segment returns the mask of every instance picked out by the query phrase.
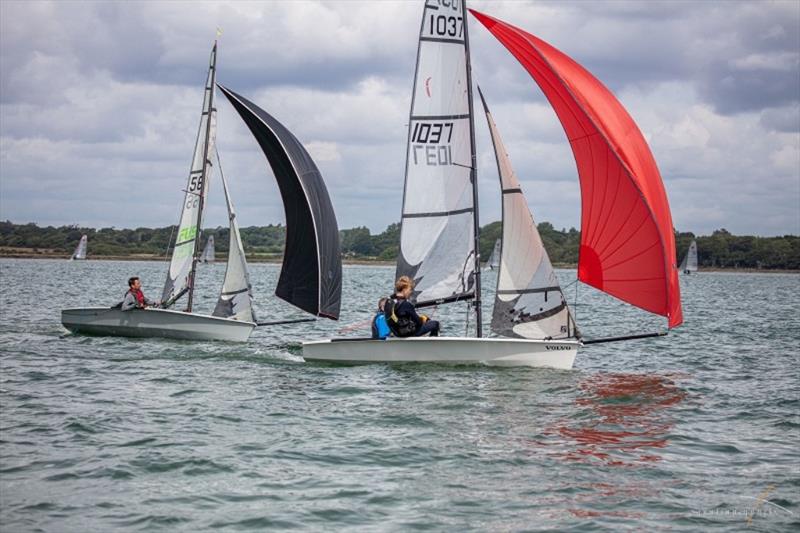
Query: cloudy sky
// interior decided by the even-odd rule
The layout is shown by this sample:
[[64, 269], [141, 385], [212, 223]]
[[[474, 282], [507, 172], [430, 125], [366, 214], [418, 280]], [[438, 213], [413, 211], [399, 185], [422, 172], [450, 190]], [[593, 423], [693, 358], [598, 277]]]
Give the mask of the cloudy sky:
[[[400, 218], [408, 116], [422, 3], [416, 0], [346, 1], [193, 2], [29, 1], [1, 0], [0, 5], [0, 219], [46, 225], [76, 224], [93, 227], [155, 227], [176, 224], [196, 134], [209, 53], [218, 26], [221, 30], [217, 80], [262, 106], [287, 126], [307, 146], [327, 182], [341, 229], [364, 225], [377, 233]], [[800, 1], [543, 2], [474, 0], [470, 6], [536, 34], [583, 64], [614, 92], [643, 130], [663, 174], [676, 229], [704, 235], [722, 227], [736, 234], [775, 235], [800, 234]], [[474, 79], [484, 91], [537, 221], [549, 221], [559, 228], [580, 227], [579, 186], [573, 157], [560, 124], [536, 85], [511, 55], [474, 19], [469, 20]], [[283, 222], [283, 212], [277, 188], [259, 148], [229, 104], [219, 95], [219, 150], [242, 226]], [[484, 118], [476, 117], [482, 224], [500, 219], [498, 179]], [[226, 225], [221, 186], [213, 182], [206, 226]]]

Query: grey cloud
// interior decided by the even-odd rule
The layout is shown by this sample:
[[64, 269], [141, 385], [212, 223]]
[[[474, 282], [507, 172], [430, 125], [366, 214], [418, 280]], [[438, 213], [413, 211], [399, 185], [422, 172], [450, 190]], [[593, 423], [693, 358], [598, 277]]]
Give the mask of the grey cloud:
[[[208, 57], [216, 26], [221, 26], [219, 80], [273, 113], [305, 143], [329, 143], [340, 159], [318, 160], [343, 228], [364, 224], [378, 232], [399, 218], [408, 116], [421, 3], [403, 2], [89, 2], [85, 3], [0, 1], [0, 212], [12, 220], [123, 226], [160, 226], [174, 223], [196, 132]], [[797, 3], [748, 2], [475, 2], [470, 5], [535, 33], [583, 64], [619, 96], [649, 139], [664, 177], [677, 228], [703, 233], [723, 226], [738, 233], [782, 233], [795, 231], [798, 199], [798, 102], [791, 54], [797, 52]], [[559, 122], [529, 76], [484, 28], [471, 21], [470, 30], [474, 78], [484, 90], [537, 220], [568, 228], [579, 224], [580, 199], [574, 159]], [[260, 225], [283, 220], [283, 210], [270, 172], [251, 135], [226, 103], [220, 103], [218, 144], [242, 224]], [[476, 116], [482, 222], [500, 218], [495, 164], [483, 116]], [[213, 183], [208, 225], [226, 223], [218, 186]], [[729, 76], [737, 82], [722, 87]]]
[[760, 118], [760, 124], [769, 130], [783, 132], [795, 133], [800, 131], [800, 104], [796, 104], [780, 108], [770, 108], [763, 111]]
[[[58, 88], [51, 85], [31, 91], [37, 80], [35, 74], [52, 79], [86, 77], [103, 71], [114, 81], [150, 84], [195, 86], [206, 70], [197, 50], [210, 50], [215, 25], [229, 26], [221, 40], [220, 59], [225, 82], [243, 91], [269, 86], [319, 87], [336, 90], [352, 87], [364, 77], [364, 73], [390, 78], [396, 75], [400, 57], [413, 69], [414, 49], [391, 41], [375, 47], [365, 35], [358, 34], [363, 41], [341, 46], [336, 37], [317, 32], [315, 19], [297, 21], [288, 16], [287, 3], [194, 4], [198, 9], [183, 9], [189, 4], [145, 2], [24, 2], [11, 0], [2, 2], [2, 48], [0, 101], [4, 103], [33, 102], [42, 104], [60, 99]], [[348, 22], [348, 4], [322, 4], [317, 7], [329, 11], [343, 23]], [[308, 54], [295, 38], [302, 28], [307, 34], [305, 47], [312, 48], [314, 42], [325, 37], [329, 45]], [[236, 6], [257, 9], [263, 17], [248, 16]], [[37, 19], [37, 26], [20, 25], [19, 20]], [[383, 20], [378, 26], [390, 27], [404, 22]], [[415, 33], [410, 31], [408, 42], [413, 45]]]
[[725, 114], [759, 110], [772, 107], [782, 107], [800, 100], [800, 9], [800, 3], [737, 4], [738, 9], [731, 10], [729, 25], [724, 27], [718, 21], [714, 26], [720, 37], [708, 45], [711, 52], [699, 72], [701, 95], [715, 105], [716, 109]]
[[[582, 2], [544, 3], [552, 12], [539, 13], [532, 7], [523, 11], [518, 3], [483, 4], [485, 10], [546, 40], [581, 63], [616, 93], [630, 86], [677, 80], [693, 83], [702, 98], [722, 114], [733, 114], [783, 106], [800, 101], [800, 2]], [[471, 39], [488, 48], [488, 53], [478, 60], [476, 70], [490, 73], [489, 78], [506, 78], [505, 70], [516, 61], [501, 56], [508, 54], [479, 26]], [[508, 94], [519, 97], [523, 88], [515, 83]]]

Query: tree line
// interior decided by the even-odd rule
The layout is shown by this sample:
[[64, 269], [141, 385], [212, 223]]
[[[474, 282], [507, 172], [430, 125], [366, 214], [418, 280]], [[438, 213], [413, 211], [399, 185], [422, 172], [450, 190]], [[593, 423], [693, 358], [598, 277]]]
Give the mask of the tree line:
[[[96, 229], [75, 226], [41, 227], [35, 224], [17, 224], [7, 221], [0, 223], [0, 248], [20, 248], [66, 255], [71, 254], [83, 234], [89, 235], [89, 257], [118, 256], [166, 256], [170, 245], [174, 240], [177, 227], [123, 229], [109, 228]], [[736, 236], [722, 228], [707, 236], [698, 236], [690, 232], [676, 232], [676, 263], [680, 263], [692, 239], [697, 240], [699, 268], [738, 268], [800, 270], [800, 236], [788, 235], [776, 237]], [[341, 250], [344, 258], [391, 261], [396, 260], [400, 238], [400, 225], [394, 222], [381, 233], [373, 235], [367, 227], [357, 227], [340, 231]], [[551, 260], [556, 265], [577, 265], [581, 232], [573, 228], [558, 230], [547, 222], [538, 223], [538, 229]], [[244, 227], [240, 229], [243, 244], [248, 257], [279, 257], [283, 252], [286, 229], [282, 224]], [[481, 227], [480, 249], [482, 258], [488, 258], [496, 240], [501, 237], [502, 226], [499, 221]], [[203, 242], [210, 234], [214, 236], [216, 252], [219, 257], [227, 256], [229, 233], [228, 226], [204, 229]]]

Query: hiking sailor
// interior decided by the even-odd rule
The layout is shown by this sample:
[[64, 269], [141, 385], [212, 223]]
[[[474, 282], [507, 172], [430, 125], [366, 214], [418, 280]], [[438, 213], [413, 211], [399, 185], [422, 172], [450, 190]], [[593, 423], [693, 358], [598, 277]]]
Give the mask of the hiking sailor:
[[430, 333], [430, 336], [438, 336], [440, 327], [439, 321], [429, 319], [426, 315], [418, 315], [413, 304], [407, 299], [411, 296], [415, 283], [407, 276], [402, 276], [395, 282], [395, 292], [385, 306], [386, 319], [393, 334], [398, 337], [409, 337], [422, 336]]
[[128, 292], [125, 295], [121, 308], [122, 311], [127, 311], [133, 309], [143, 309], [148, 306], [156, 306], [157, 303], [145, 297], [141, 289], [141, 283], [139, 277], [134, 276], [128, 280], [129, 288]]

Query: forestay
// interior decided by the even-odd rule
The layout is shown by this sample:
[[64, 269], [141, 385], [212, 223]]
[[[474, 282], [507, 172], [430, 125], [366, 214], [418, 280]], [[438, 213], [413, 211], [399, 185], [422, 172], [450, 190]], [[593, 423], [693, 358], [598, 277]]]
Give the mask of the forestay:
[[311, 157], [294, 135], [273, 117], [247, 99], [220, 85], [220, 89], [240, 115], [258, 142], [272, 169], [280, 190], [286, 218], [286, 242], [276, 295], [301, 309], [313, 314], [338, 320], [341, 300], [342, 274], [338, 227], [334, 211], [323, 179]]
[[216, 71], [216, 60], [217, 46], [215, 42], [211, 53], [209, 69], [205, 87], [203, 107], [192, 163], [185, 194], [180, 221], [169, 270], [162, 297], [162, 301], [170, 304], [182, 294], [191, 288], [192, 279], [198, 244], [198, 231], [201, 226], [203, 205], [208, 192], [211, 163], [210, 158], [214, 145], [216, 125], [216, 109], [214, 105], [214, 91]]
[[483, 96], [479, 89], [495, 151], [502, 192], [502, 235], [496, 295], [491, 327], [493, 334], [505, 337], [518, 337], [532, 339], [564, 339], [578, 336], [575, 324], [521, 188], [520, 182], [514, 172], [494, 121]]
[[418, 305], [439, 301], [450, 301], [474, 297], [475, 275], [474, 200], [472, 183], [474, 179], [474, 151], [470, 82], [463, 1], [439, 2], [428, 0], [423, 12], [409, 124], [400, 247], [396, 276], [407, 275], [416, 281], [415, 297]]
[[525, 31], [481, 13], [471, 10], [481, 23], [514, 55], [540, 87], [555, 111], [567, 135], [577, 164], [581, 187], [582, 209], [578, 279], [635, 306], [667, 317], [669, 328], [683, 323], [672, 220], [664, 185], [652, 154], [637, 125], [612, 93], [586, 69], [552, 46]]
[[229, 250], [225, 276], [220, 295], [212, 316], [231, 318], [252, 322], [257, 322], [252, 307], [253, 295], [247, 265], [235, 212], [225, 179], [220, 167], [220, 175], [227, 205], [229, 220]]

